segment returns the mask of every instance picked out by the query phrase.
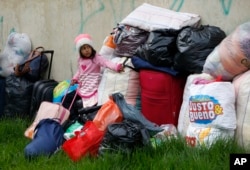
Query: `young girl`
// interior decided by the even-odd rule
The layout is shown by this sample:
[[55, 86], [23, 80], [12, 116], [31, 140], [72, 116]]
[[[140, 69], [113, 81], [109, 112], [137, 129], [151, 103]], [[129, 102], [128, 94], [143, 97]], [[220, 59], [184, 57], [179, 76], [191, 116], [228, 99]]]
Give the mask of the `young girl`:
[[75, 39], [76, 48], [79, 53], [78, 64], [78, 68], [76, 72], [71, 81], [71, 85], [72, 84], [78, 83], [78, 89], [76, 90], [78, 97], [79, 95], [82, 101], [82, 105], [84, 108], [93, 106], [97, 104], [98, 98], [97, 100], [98, 95], [97, 93], [98, 87], [101, 77], [101, 68], [104, 67], [108, 68], [117, 72], [119, 72], [123, 71], [123, 67], [122, 64], [112, 62], [112, 61], [108, 60], [100, 55], [96, 51], [93, 47], [93, 42], [91, 36], [88, 34], [79, 34]]

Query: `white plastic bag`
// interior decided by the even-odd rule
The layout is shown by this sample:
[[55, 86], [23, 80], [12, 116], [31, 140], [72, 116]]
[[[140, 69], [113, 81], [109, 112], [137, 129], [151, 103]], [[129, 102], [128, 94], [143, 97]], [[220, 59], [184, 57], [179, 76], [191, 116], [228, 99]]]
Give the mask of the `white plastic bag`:
[[10, 75], [12, 73], [14, 73], [14, 69], [13, 68], [18, 64], [20, 64], [24, 62], [27, 58], [28, 57], [32, 47], [31, 46], [31, 41], [29, 37], [26, 33], [21, 33], [13, 32], [9, 34], [4, 50], [0, 54], [0, 76], [6, 77]]
[[214, 82], [206, 84], [191, 84], [190, 88], [189, 109], [189, 116], [190, 124], [197, 124], [201, 127], [210, 127], [235, 130], [236, 128], [236, 120], [235, 97], [235, 92], [233, 84], [230, 82]]
[[215, 77], [220, 76], [222, 76], [223, 81], [224, 80], [231, 80], [236, 76], [248, 70], [250, 66], [250, 45], [249, 47], [250, 39], [250, 22], [247, 22], [240, 25], [229, 35], [209, 54], [203, 67], [203, 72], [211, 75]]
[[208, 147], [210, 146], [218, 140], [223, 139], [229, 139], [234, 137], [234, 130], [223, 129], [208, 127], [200, 127], [196, 125], [191, 125], [191, 123], [188, 127], [187, 132], [187, 134], [185, 138], [188, 145], [195, 147], [196, 146], [204, 146]]
[[180, 111], [178, 121], [177, 129], [180, 134], [184, 137], [186, 134], [189, 123], [190, 123], [189, 118], [189, 104], [190, 90], [190, 86], [194, 80], [194, 79], [199, 78], [205, 79], [207, 80], [211, 80], [214, 78], [208, 74], [204, 73], [200, 74], [192, 74], [188, 76], [185, 86], [183, 94], [183, 100]]

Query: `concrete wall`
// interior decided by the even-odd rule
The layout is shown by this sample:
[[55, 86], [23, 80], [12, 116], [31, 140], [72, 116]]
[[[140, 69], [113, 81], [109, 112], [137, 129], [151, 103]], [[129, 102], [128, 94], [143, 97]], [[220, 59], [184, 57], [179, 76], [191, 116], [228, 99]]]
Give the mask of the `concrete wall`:
[[94, 40], [96, 50], [99, 51], [104, 39], [120, 21], [136, 8], [144, 2], [176, 11], [193, 13], [201, 15], [201, 24], [218, 26], [228, 34], [231, 32], [240, 24], [250, 20], [250, 0], [162, 0], [21, 0], [0, 0], [0, 49], [4, 48], [8, 34], [13, 31], [23, 33], [27, 33], [30, 37], [32, 41], [33, 47], [43, 45], [46, 49], [55, 51], [51, 74], [51, 78], [58, 80], [70, 79], [74, 73], [76, 68], [76, 53], [73, 41], [76, 35], [83, 32], [91, 34]]

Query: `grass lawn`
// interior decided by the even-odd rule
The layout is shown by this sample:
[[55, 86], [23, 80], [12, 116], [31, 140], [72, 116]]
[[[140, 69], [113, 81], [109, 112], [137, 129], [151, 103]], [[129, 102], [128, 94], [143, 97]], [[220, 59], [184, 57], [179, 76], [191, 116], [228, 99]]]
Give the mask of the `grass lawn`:
[[149, 170], [195, 170], [230, 170], [229, 165], [230, 153], [247, 153], [247, 151], [240, 147], [233, 141], [219, 141], [212, 145], [210, 149], [204, 147], [198, 148], [193, 148], [186, 145], [185, 141], [181, 138], [167, 141], [155, 149], [150, 147], [139, 148], [131, 154], [119, 153], [111, 153], [100, 156], [96, 158], [85, 157], [78, 162], [72, 162], [66, 154], [61, 149], [51, 157], [39, 157], [36, 159], [30, 161], [25, 159], [24, 154], [24, 148], [30, 141], [29, 139], [25, 138], [23, 134], [26, 128], [30, 125], [30, 121], [18, 118], [15, 119], [0, 119], [0, 170], [75, 170], [86, 169], [90, 170], [94, 169], [99, 170], [142, 170], [142, 169]]

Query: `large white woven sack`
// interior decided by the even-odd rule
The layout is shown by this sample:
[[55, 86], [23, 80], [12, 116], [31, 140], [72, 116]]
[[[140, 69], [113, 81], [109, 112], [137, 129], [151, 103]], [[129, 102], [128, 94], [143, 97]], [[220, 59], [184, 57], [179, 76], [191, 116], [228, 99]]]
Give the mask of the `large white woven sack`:
[[189, 120], [189, 104], [190, 90], [190, 86], [191, 84], [195, 78], [201, 78], [209, 80], [214, 79], [209, 74], [203, 73], [201, 74], [192, 74], [188, 76], [185, 86], [183, 94], [183, 100], [180, 111], [178, 121], [177, 129], [180, 134], [180, 135], [184, 137], [186, 134], [188, 126], [190, 121]]
[[[114, 93], [119, 92], [124, 95], [124, 97], [127, 103], [132, 105], [135, 106], [139, 95], [140, 95], [140, 91], [139, 76], [138, 72], [137, 72], [130, 68], [126, 67], [125, 67], [123, 72], [119, 73], [113, 71], [107, 68], [105, 68], [98, 88], [98, 105], [101, 105], [108, 101], [110, 94]], [[126, 58], [127, 57], [118, 57], [114, 56], [111, 60], [114, 62], [123, 63]], [[126, 60], [126, 65], [133, 67], [133, 65], [131, 62], [131, 58], [128, 58], [127, 62]]]
[[122, 24], [129, 25], [135, 27], [137, 27], [146, 31], [151, 31], [159, 29], [172, 29], [179, 30], [187, 26], [196, 26], [198, 25], [201, 18], [198, 14], [186, 13], [173, 11], [168, 9], [148, 4], [149, 3], [144, 3], [138, 7], [133, 11], [126, 17], [121, 21]]
[[241, 74], [237, 76], [233, 79], [233, 83], [235, 87], [236, 97], [236, 109], [237, 125], [235, 137], [240, 146], [250, 148], [250, 71], [248, 71], [246, 72]]

